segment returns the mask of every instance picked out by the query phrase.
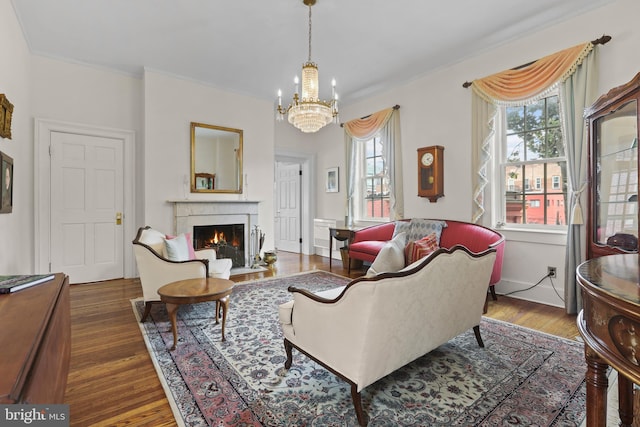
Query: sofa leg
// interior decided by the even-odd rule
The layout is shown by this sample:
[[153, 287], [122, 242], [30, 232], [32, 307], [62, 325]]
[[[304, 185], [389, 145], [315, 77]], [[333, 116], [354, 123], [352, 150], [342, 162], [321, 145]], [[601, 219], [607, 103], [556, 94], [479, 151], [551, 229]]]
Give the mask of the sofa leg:
[[484, 344], [480, 333], [480, 329], [479, 325], [477, 325], [473, 327], [474, 333], [479, 346], [479, 347], [484, 348]]
[[363, 410], [360, 393], [357, 390], [357, 385], [352, 383], [351, 388], [351, 393], [353, 402], [357, 417], [359, 425], [363, 427], [367, 426], [368, 422], [367, 418]]
[[489, 286], [492, 298], [495, 301], [497, 301], [497, 296], [495, 290], [495, 286], [493, 285], [491, 285]]
[[146, 302], [145, 303], [145, 310], [141, 319], [141, 322], [145, 322], [146, 319], [150, 313], [153, 302], [148, 301]]
[[292, 349], [293, 347], [291, 343], [286, 339], [284, 339], [284, 343], [285, 351], [287, 356], [287, 360], [285, 362], [285, 369], [289, 369], [291, 367], [292, 363]]

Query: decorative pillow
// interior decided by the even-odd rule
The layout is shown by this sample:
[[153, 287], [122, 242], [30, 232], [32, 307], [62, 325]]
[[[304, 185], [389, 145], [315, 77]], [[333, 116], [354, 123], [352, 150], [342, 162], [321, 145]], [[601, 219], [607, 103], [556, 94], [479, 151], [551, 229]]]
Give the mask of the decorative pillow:
[[184, 261], [189, 260], [189, 252], [187, 240], [185, 234], [181, 234], [173, 239], [165, 239], [165, 248], [167, 259], [174, 261]]
[[[193, 245], [192, 240], [191, 233], [183, 233], [187, 241], [189, 253], [189, 259], [191, 260], [196, 259], [195, 251]], [[176, 236], [168, 235], [166, 235], [166, 239], [170, 240], [176, 238]]]
[[385, 244], [385, 245], [380, 251], [365, 275], [365, 277], [371, 277], [384, 272], [396, 272], [403, 268], [405, 264], [404, 247], [404, 243], [406, 240], [406, 233], [401, 233]]
[[[410, 234], [411, 225], [410, 221], [395, 221], [395, 225], [393, 234], [392, 235], [392, 239], [396, 237], [399, 234], [404, 232], [408, 239], [409, 232]], [[406, 239], [404, 243], [406, 246]]]
[[432, 233], [427, 236], [417, 241], [410, 241], [407, 245], [405, 249], [405, 256], [407, 264], [411, 264], [429, 255], [438, 249], [439, 247], [437, 240], [437, 237], [435, 233]]
[[427, 219], [414, 218], [410, 220], [411, 225], [411, 229], [407, 237], [408, 241], [417, 241], [430, 234], [435, 232], [438, 246], [440, 242], [440, 237], [443, 229], [447, 226], [446, 221], [431, 220]]
[[165, 235], [159, 231], [149, 228], [149, 229], [144, 229], [140, 238], [140, 242], [147, 245], [154, 251], [159, 255], [164, 257], [165, 255], [164, 247]]

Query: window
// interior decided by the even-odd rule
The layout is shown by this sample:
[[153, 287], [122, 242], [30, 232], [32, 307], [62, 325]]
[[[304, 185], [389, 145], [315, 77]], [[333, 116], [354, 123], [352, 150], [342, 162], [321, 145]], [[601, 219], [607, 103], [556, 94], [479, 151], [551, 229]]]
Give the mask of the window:
[[[503, 134], [501, 161], [500, 165], [503, 178], [503, 208], [504, 222], [510, 224], [547, 226], [552, 225], [566, 225], [567, 213], [565, 209], [566, 189], [566, 160], [560, 124], [558, 96], [554, 95], [522, 106], [502, 107], [505, 118], [506, 129]], [[536, 183], [533, 188], [529, 183]]]
[[389, 180], [386, 174], [387, 170], [383, 156], [383, 145], [379, 136], [365, 142], [359, 142], [362, 146], [359, 152], [362, 153], [362, 167], [358, 169], [363, 172], [360, 178], [361, 186], [361, 197], [359, 197], [360, 203], [357, 216], [359, 220], [388, 220], [390, 216], [389, 184]]

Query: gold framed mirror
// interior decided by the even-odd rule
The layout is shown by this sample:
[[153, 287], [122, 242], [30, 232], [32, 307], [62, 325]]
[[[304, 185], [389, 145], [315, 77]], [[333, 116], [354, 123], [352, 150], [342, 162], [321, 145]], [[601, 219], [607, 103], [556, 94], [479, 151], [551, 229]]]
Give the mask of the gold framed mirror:
[[191, 193], [242, 193], [242, 170], [243, 130], [192, 122], [191, 127]]

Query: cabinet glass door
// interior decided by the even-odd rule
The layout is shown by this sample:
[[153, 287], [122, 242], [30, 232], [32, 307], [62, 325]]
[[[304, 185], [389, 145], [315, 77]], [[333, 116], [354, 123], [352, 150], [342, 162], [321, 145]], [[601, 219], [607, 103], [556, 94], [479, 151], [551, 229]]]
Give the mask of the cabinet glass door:
[[630, 251], [637, 251], [638, 221], [638, 154], [637, 101], [632, 99], [613, 112], [597, 119], [595, 125], [596, 146], [595, 169], [595, 196], [596, 206], [593, 241], [603, 245], [613, 246]]

